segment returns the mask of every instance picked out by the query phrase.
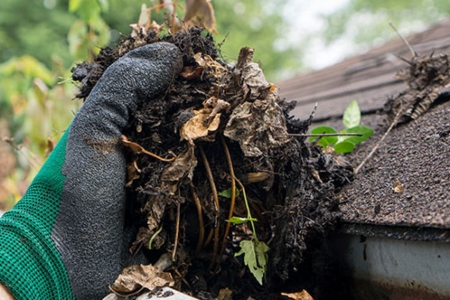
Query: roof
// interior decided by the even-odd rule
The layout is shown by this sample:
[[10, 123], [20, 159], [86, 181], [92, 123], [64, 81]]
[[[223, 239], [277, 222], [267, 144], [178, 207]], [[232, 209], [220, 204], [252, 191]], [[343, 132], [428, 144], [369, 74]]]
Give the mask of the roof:
[[[368, 226], [395, 226], [399, 228], [450, 228], [450, 105], [448, 92], [444, 92], [427, 113], [416, 120], [394, 128], [371, 158], [367, 162], [356, 176], [354, 181], [343, 188], [339, 195], [344, 222]], [[330, 67], [293, 78], [277, 84], [282, 98], [298, 101], [293, 114], [303, 119], [308, 117], [317, 101], [318, 107], [313, 125], [326, 124], [342, 130], [341, 117], [346, 107], [354, 98], [359, 102], [363, 116], [362, 121], [363, 125], [371, 126], [375, 131], [374, 135], [348, 156], [355, 167], [367, 156], [386, 131], [387, 127], [386, 115], [380, 113], [388, 97], [406, 89], [406, 84], [394, 78], [395, 73], [407, 65], [400, 57], [411, 59], [411, 53], [400, 38], [361, 55], [350, 58]], [[450, 20], [436, 25], [425, 31], [406, 37], [416, 52], [422, 55], [450, 53]], [[403, 186], [403, 191], [394, 191], [394, 186]]]

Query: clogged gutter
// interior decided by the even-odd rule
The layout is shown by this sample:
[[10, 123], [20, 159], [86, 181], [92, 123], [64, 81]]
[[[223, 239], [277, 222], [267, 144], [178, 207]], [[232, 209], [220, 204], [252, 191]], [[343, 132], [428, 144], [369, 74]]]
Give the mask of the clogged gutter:
[[[352, 179], [353, 168], [342, 159], [335, 159], [334, 154], [322, 152], [320, 147], [307, 143], [303, 137], [294, 137], [289, 134], [306, 133], [310, 120], [293, 119], [288, 113], [296, 103], [287, 103], [280, 99], [276, 86], [267, 82], [261, 69], [253, 60], [253, 49], [243, 48], [235, 65], [228, 64], [220, 58], [219, 52], [209, 34], [204, 35], [198, 27], [161, 37], [153, 30], [125, 38], [116, 49], [103, 49], [94, 62], [78, 64], [73, 70], [73, 78], [81, 83], [78, 98], [85, 98], [106, 68], [126, 52], [141, 45], [161, 41], [174, 43], [183, 53], [184, 68], [167, 93], [159, 99], [147, 102], [139, 108], [123, 137], [123, 142], [128, 163], [128, 218], [139, 231], [129, 251], [134, 254], [141, 251], [153, 262], [161, 256], [169, 258], [163, 277], [168, 285], [202, 299], [212, 299], [225, 289], [231, 290], [232, 299], [246, 299], [251, 295], [256, 299], [284, 299], [280, 292], [293, 289], [313, 291], [317, 283], [310, 280], [313, 274], [322, 270], [310, 268], [314, 249], [333, 227], [339, 215], [338, 203], [334, 192]], [[144, 288], [151, 289], [144, 281], [128, 288], [116, 283], [111, 288], [118, 296], [136, 294]], [[153, 283], [157, 272], [144, 272]], [[296, 281], [295, 288], [287, 283]]]

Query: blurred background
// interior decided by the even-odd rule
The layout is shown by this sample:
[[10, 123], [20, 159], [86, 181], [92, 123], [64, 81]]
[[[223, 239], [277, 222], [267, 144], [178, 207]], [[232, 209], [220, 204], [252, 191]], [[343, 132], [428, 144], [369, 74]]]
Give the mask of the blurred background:
[[[73, 99], [77, 88], [70, 79], [70, 70], [76, 62], [89, 60], [104, 46], [114, 46], [122, 36], [130, 33], [129, 25], [138, 21], [141, 6], [144, 2], [149, 7], [156, 5], [160, 1], [136, 0], [1, 0], [0, 6], [0, 214], [20, 199], [32, 179], [80, 106], [82, 101]], [[276, 82], [312, 70], [322, 68], [386, 42], [397, 36], [388, 24], [392, 21], [403, 35], [423, 30], [435, 23], [448, 18], [450, 11], [450, 0], [377, 0], [323, 0], [319, 1], [297, 0], [212, 0], [219, 33], [214, 36], [217, 43], [222, 43], [221, 49], [223, 57], [228, 61], [236, 60], [240, 47], [248, 46], [256, 49], [255, 58], [261, 65], [269, 81]], [[163, 13], [151, 15], [159, 23], [163, 23]], [[180, 0], [179, 5], [184, 5], [184, 1]]]

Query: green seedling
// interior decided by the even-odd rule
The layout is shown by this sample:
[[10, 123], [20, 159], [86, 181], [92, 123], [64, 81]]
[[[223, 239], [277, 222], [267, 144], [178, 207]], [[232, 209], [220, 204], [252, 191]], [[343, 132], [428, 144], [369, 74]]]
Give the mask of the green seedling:
[[[252, 217], [243, 185], [237, 180], [242, 189], [242, 193], [247, 212], [246, 218], [234, 216], [226, 221], [238, 225], [250, 222], [252, 230], [252, 236], [250, 240], [243, 240], [239, 243], [241, 248], [239, 252], [235, 253], [236, 257], [244, 254], [244, 263], [248, 268], [258, 282], [262, 285], [264, 276], [265, 277], [268, 258], [267, 253], [270, 249], [267, 244], [258, 240], [254, 223], [258, 220]], [[226, 198], [231, 198], [231, 190], [229, 189], [218, 194]], [[240, 193], [236, 188], [236, 196]]]
[[316, 143], [325, 149], [328, 147], [334, 148], [335, 153], [342, 154], [351, 152], [355, 147], [356, 145], [361, 143], [367, 139], [373, 134], [373, 130], [369, 127], [360, 125], [361, 117], [361, 112], [358, 104], [356, 100], [353, 100], [346, 109], [343, 116], [343, 122], [345, 129], [339, 132], [334, 128], [327, 126], [319, 126], [311, 130], [311, 132], [314, 136], [309, 139], [311, 143], [317, 140], [318, 136], [320, 138]]

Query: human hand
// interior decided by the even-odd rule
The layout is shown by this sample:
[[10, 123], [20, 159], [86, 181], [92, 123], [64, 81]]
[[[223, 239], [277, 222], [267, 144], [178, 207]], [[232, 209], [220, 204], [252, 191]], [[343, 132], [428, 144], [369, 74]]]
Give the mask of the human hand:
[[124, 220], [126, 167], [120, 139], [122, 132], [127, 128], [130, 118], [143, 101], [154, 101], [163, 97], [170, 84], [182, 68], [181, 52], [171, 43], [156, 43], [138, 48], [128, 53], [109, 67], [95, 86], [70, 126], [32, 183], [21, 201], [0, 219], [0, 280], [17, 299], [99, 299], [107, 293], [107, 288], [121, 271], [120, 258]]

